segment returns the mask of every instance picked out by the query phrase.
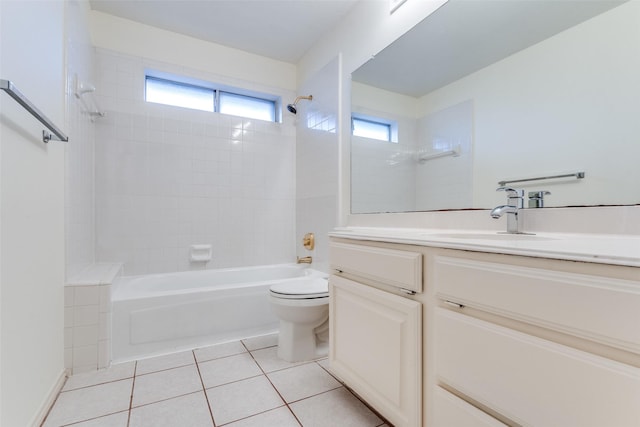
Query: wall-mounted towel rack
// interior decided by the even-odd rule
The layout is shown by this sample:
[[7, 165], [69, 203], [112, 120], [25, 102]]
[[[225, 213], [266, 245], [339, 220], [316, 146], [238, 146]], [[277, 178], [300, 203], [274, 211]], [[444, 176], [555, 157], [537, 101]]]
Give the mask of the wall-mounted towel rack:
[[419, 163], [423, 163], [427, 161], [443, 157], [451, 156], [456, 157], [460, 155], [460, 147], [458, 146], [450, 150], [442, 151], [430, 154], [418, 154], [417, 159]]
[[52, 134], [43, 129], [43, 142], [47, 143], [51, 140], [56, 140], [66, 142], [68, 141], [68, 137], [56, 126], [34, 105], [19, 91], [11, 81], [0, 79], [0, 88], [6, 92], [37, 119], [50, 130], [54, 134]]
[[92, 84], [85, 82], [79, 80], [77, 75], [75, 75], [75, 97], [80, 100], [86, 109], [86, 113], [91, 117], [91, 121], [93, 121], [95, 117], [104, 117], [105, 113], [101, 111], [99, 107], [97, 102], [93, 96], [90, 96], [90, 101], [85, 101], [85, 95], [93, 94], [96, 89]]
[[499, 186], [504, 186], [507, 184], [535, 181], [551, 179], [566, 178], [570, 178], [583, 179], [585, 176], [585, 172], [581, 171], [582, 172], [578, 172], [556, 175], [521, 179], [513, 180], [504, 180], [498, 182]]

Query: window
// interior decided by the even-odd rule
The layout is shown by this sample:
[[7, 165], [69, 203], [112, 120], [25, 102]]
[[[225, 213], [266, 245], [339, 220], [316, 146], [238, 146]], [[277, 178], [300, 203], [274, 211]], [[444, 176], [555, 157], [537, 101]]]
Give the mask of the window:
[[354, 114], [352, 117], [352, 134], [356, 136], [373, 139], [391, 142], [397, 142], [397, 124], [393, 121]]
[[145, 101], [150, 102], [233, 115], [267, 121], [277, 121], [277, 108], [278, 102], [275, 96], [263, 96], [239, 89], [235, 92], [222, 87], [217, 87], [213, 84], [209, 85], [204, 81], [201, 85], [146, 75], [145, 84]]
[[220, 91], [219, 110], [220, 113], [246, 117], [262, 120], [271, 121], [275, 121], [275, 102], [259, 98]]
[[215, 94], [213, 89], [207, 88], [146, 76], [146, 101], [150, 102], [214, 112], [214, 107]]

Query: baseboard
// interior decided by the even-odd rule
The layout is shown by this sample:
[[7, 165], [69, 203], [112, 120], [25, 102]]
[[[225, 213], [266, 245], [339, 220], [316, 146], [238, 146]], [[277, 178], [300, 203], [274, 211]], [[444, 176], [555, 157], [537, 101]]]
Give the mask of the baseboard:
[[63, 369], [60, 374], [57, 380], [53, 386], [50, 390], [45, 400], [41, 406], [38, 412], [30, 425], [33, 427], [40, 427], [44, 421], [50, 410], [55, 402], [58, 395], [62, 389], [65, 383], [68, 376], [67, 370]]

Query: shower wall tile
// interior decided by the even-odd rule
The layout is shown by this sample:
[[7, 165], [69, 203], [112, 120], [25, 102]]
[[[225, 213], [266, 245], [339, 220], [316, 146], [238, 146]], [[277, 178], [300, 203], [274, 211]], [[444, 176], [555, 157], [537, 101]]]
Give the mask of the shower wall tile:
[[[312, 102], [301, 102], [298, 106], [297, 136], [298, 142], [296, 153], [296, 229], [295, 233], [296, 251], [298, 256], [312, 255], [314, 268], [328, 272], [328, 242], [327, 233], [337, 226], [338, 217], [337, 213], [339, 164], [339, 142], [335, 124], [339, 111], [338, 83], [340, 76], [338, 59], [336, 58], [324, 67], [306, 83], [302, 85], [301, 93], [311, 93], [314, 97]], [[308, 251], [302, 247], [302, 237], [308, 232], [313, 232], [316, 237], [316, 248], [312, 251]]]
[[[144, 70], [148, 68], [280, 95], [285, 100], [294, 97], [293, 93], [275, 88], [267, 88], [170, 64], [159, 63], [97, 48], [96, 57], [99, 86], [108, 90], [98, 90], [100, 103], [107, 106], [107, 117], [96, 125], [95, 169], [96, 205], [96, 256], [99, 261], [123, 262], [126, 275], [292, 262], [295, 258], [295, 120], [286, 116], [284, 123], [273, 123], [143, 102]], [[207, 263], [194, 263], [189, 261], [189, 247], [195, 244], [212, 244], [214, 257]]]

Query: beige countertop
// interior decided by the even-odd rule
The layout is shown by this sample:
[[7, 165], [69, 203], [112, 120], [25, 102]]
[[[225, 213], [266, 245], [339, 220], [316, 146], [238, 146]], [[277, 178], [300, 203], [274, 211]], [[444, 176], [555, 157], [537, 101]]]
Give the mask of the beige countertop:
[[332, 237], [406, 244], [453, 249], [567, 260], [597, 263], [640, 267], [640, 235], [601, 234], [540, 233], [532, 234], [509, 234], [486, 230], [462, 230], [367, 227], [345, 227], [335, 229], [328, 235]]

